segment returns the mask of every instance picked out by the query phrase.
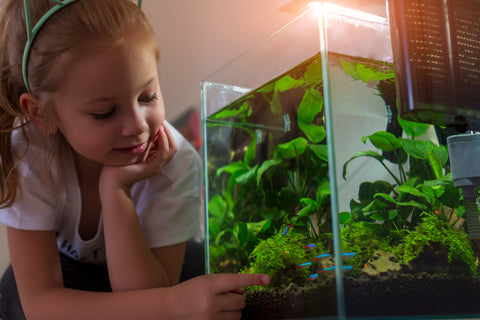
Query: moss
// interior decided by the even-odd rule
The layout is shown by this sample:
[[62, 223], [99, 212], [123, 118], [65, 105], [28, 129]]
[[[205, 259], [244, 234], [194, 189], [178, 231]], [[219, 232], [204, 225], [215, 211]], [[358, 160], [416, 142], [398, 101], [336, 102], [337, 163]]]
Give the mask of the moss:
[[280, 288], [285, 287], [292, 283], [303, 284], [308, 276], [316, 271], [311, 267], [297, 268], [303, 263], [311, 262], [315, 256], [321, 253], [325, 253], [325, 248], [321, 241], [315, 242], [315, 249], [307, 249], [306, 245], [312, 242], [303, 234], [293, 231], [289, 231], [286, 235], [282, 235], [282, 233], [278, 233], [267, 239], [261, 241], [252, 252], [250, 256], [250, 265], [242, 272], [251, 273], [266, 273], [270, 275], [271, 279], [270, 287], [275, 287]]
[[389, 238], [384, 228], [378, 224], [363, 221], [361, 222], [352, 222], [348, 225], [342, 228], [341, 233], [342, 250], [345, 252], [354, 252], [357, 254], [347, 262], [353, 267], [352, 274], [359, 274], [367, 261], [372, 258], [377, 250], [382, 250], [389, 251]]
[[[467, 235], [461, 231], [453, 228], [446, 220], [437, 215], [425, 213], [422, 222], [404, 238], [404, 242], [397, 247], [394, 252], [401, 262], [405, 264], [413, 263], [416, 260], [420, 259], [422, 254], [431, 256], [433, 250], [437, 253], [444, 251], [446, 258], [446, 264], [444, 270], [435, 270], [439, 272], [454, 274], [462, 273], [474, 276], [478, 275], [478, 270], [475, 255]], [[424, 258], [422, 262], [426, 262]]]

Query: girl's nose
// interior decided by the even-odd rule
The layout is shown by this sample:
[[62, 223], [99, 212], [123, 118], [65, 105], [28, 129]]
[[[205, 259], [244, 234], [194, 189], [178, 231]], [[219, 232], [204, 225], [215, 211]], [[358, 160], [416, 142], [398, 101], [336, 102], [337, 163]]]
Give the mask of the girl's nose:
[[126, 136], [133, 135], [138, 135], [142, 133], [149, 128], [146, 120], [146, 116], [138, 106], [135, 106], [130, 112], [126, 113], [125, 118], [122, 125], [122, 134]]

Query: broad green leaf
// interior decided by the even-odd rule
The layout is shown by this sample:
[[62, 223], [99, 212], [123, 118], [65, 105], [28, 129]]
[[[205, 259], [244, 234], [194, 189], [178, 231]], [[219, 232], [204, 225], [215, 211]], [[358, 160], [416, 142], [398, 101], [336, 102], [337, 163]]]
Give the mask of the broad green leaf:
[[249, 166], [251, 162], [255, 159], [256, 153], [256, 138], [254, 138], [250, 143], [245, 153], [244, 157], [244, 161], [245, 165]]
[[242, 161], [238, 161], [222, 167], [218, 168], [216, 174], [218, 176], [224, 172], [226, 172], [232, 174], [236, 173], [237, 172], [244, 172], [248, 170], [249, 169]]
[[309, 123], [313, 121], [318, 114], [322, 111], [323, 107], [323, 94], [319, 91], [314, 88], [311, 88], [306, 91], [298, 108], [297, 112], [297, 116], [298, 122]]
[[385, 193], [376, 193], [374, 196], [374, 198], [379, 197], [383, 198], [385, 200], [394, 204], [396, 204], [396, 200], [392, 197], [389, 195]]
[[326, 135], [326, 131], [324, 127], [320, 125], [316, 125], [312, 123], [306, 123], [299, 121], [298, 120], [298, 125], [300, 129], [304, 132], [308, 139], [314, 143], [319, 143], [323, 141], [325, 139]]
[[369, 182], [369, 181], [361, 183], [359, 189], [358, 196], [360, 201], [370, 201], [374, 198], [376, 194], [385, 194], [387, 195], [391, 193], [395, 185], [383, 180], [377, 180], [379, 181]]
[[384, 72], [377, 70], [373, 68], [370, 68], [363, 64], [350, 61], [346, 61], [340, 58], [341, 67], [342, 65], [343, 70], [355, 80], [361, 80], [364, 82], [385, 80], [388, 79], [393, 79], [394, 75], [393, 71]]
[[252, 181], [254, 181], [256, 174], [257, 168], [258, 170], [258, 165], [256, 165], [250, 169], [246, 172], [236, 177], [235, 181], [239, 184], [246, 184]]
[[228, 107], [211, 116], [210, 115], [210, 119], [221, 119], [233, 117], [238, 117], [244, 119], [248, 117], [251, 113], [251, 106], [249, 101], [245, 101], [238, 109], [232, 109]]
[[208, 209], [210, 214], [216, 217], [214, 218], [218, 220], [223, 219], [223, 218], [227, 210], [227, 205], [223, 198], [219, 195], [216, 195], [209, 201], [208, 205]]
[[327, 162], [328, 162], [328, 146], [325, 144], [310, 144], [309, 147], [315, 154], [317, 157]]
[[426, 133], [430, 126], [431, 125], [427, 124], [416, 122], [404, 120], [399, 116], [397, 118], [400, 125], [404, 131], [406, 135], [407, 135], [414, 138], [417, 137], [424, 135]]
[[305, 85], [310, 85], [323, 82], [322, 81], [322, 76], [323, 78], [322, 69], [322, 65], [321, 60], [320, 58], [313, 61], [308, 66], [306, 71], [304, 75]]
[[349, 163], [353, 160], [360, 157], [370, 157], [375, 159], [383, 163], [383, 161], [385, 158], [380, 154], [374, 151], [368, 150], [366, 151], [362, 151], [358, 152], [344, 164], [343, 169], [343, 177], [346, 181], [347, 167], [348, 163]]
[[444, 167], [448, 161], [449, 156], [447, 147], [440, 145], [442, 146], [435, 147], [432, 152], [437, 156], [440, 161], [442, 167]]
[[282, 111], [282, 107], [279, 99], [279, 95], [277, 90], [275, 90], [271, 100], [269, 101], [270, 107], [271, 110], [274, 115], [281, 115]]
[[318, 187], [316, 194], [316, 202], [320, 208], [321, 207], [322, 207], [330, 196], [331, 192], [330, 188], [330, 184], [328, 181], [323, 183]]
[[361, 138], [363, 139], [361, 140], [365, 143], [367, 139], [377, 148], [383, 151], [391, 151], [395, 150], [401, 146], [400, 140], [397, 138], [392, 134], [388, 132], [382, 131], [378, 131], [369, 136]]
[[379, 221], [385, 221], [388, 219], [381, 213], [374, 213], [369, 216], [372, 220]]
[[257, 174], [257, 185], [259, 185], [262, 177], [264, 173], [265, 172], [270, 168], [273, 166], [276, 166], [282, 163], [283, 161], [279, 159], [270, 159], [265, 161], [264, 161], [258, 169]]
[[266, 219], [258, 222], [251, 222], [247, 223], [247, 227], [248, 231], [256, 236], [261, 233], [263, 233], [270, 228], [271, 224], [271, 220], [270, 219]]
[[430, 165], [433, 170], [434, 174], [437, 179], [440, 179], [442, 176], [443, 178], [443, 170], [442, 166], [441, 161], [433, 152], [429, 151], [427, 151], [427, 155], [430, 163]]
[[399, 186], [396, 190], [398, 192], [408, 193], [409, 194], [420, 197], [424, 197], [426, 195], [419, 190], [418, 189], [404, 184], [404, 185]]
[[367, 66], [361, 63], [357, 63], [356, 70], [359, 77], [363, 82], [375, 81], [379, 81], [394, 78], [394, 73], [391, 71], [388, 72], [380, 71], [376, 69], [367, 67]]
[[340, 212], [339, 215], [339, 221], [341, 225], [345, 225], [346, 223], [352, 219], [350, 212]]
[[275, 82], [275, 91], [282, 92], [295, 88], [302, 86], [304, 82], [304, 78], [297, 79], [293, 79], [290, 75], [286, 75]]
[[307, 206], [303, 208], [299, 211], [297, 212], [296, 216], [303, 217], [307, 217], [311, 215], [315, 211], [315, 207], [312, 205], [307, 205]]
[[411, 201], [403, 202], [397, 202], [398, 207], [399, 206], [408, 207], [414, 207], [422, 209], [426, 209], [426, 207], [425, 205], [413, 200], [409, 200]]
[[363, 207], [363, 211], [367, 213], [370, 212], [375, 212], [379, 210], [382, 210], [388, 207], [389, 206], [385, 203], [377, 199], [376, 199], [371, 202], [364, 208]]
[[304, 197], [306, 198], [301, 198], [300, 201], [301, 204], [306, 205], [312, 206], [314, 209], [318, 209], [319, 207], [315, 200], [311, 199], [312, 198]]
[[430, 141], [426, 140], [424, 140], [400, 139], [401, 143], [404, 150], [410, 155], [418, 159], [425, 160], [427, 160], [428, 156], [428, 151], [432, 152], [435, 148], [434, 144]]
[[293, 140], [283, 144], [278, 145], [275, 150], [275, 154], [280, 157], [286, 159], [290, 159], [298, 157], [300, 154], [304, 153], [307, 146], [308, 146], [308, 141], [304, 138], [300, 137]]

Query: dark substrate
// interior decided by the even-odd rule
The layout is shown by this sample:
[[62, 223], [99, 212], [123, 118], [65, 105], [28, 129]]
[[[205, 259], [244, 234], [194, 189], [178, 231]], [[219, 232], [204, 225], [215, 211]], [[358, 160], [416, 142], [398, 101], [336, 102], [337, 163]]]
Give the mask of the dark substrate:
[[[347, 317], [398, 316], [460, 315], [465, 314], [480, 314], [480, 279], [471, 277], [424, 273], [410, 274], [401, 274], [370, 276], [364, 275], [357, 277], [346, 275], [344, 279], [344, 292]], [[243, 313], [242, 319], [253, 319], [266, 320], [311, 317], [334, 317], [336, 313], [336, 289], [335, 278], [331, 276], [322, 276], [302, 287], [293, 284], [283, 290], [273, 289], [246, 292], [247, 304]]]

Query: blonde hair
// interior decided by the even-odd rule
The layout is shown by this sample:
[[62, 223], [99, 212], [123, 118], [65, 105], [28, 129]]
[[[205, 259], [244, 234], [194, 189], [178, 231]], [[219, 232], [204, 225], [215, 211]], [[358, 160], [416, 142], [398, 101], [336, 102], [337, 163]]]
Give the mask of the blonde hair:
[[[152, 30], [144, 14], [135, 4], [125, 0], [79, 0], [66, 6], [49, 18], [39, 31], [31, 48], [28, 65], [28, 79], [32, 94], [42, 101], [42, 105], [49, 106], [39, 111], [46, 117], [54, 117], [50, 101], [51, 95], [61, 87], [63, 77], [68, 70], [68, 64], [90, 44], [102, 44], [115, 46], [130, 41], [140, 39], [151, 45], [158, 59], [159, 53]], [[0, 192], [0, 208], [8, 207], [14, 204], [18, 187], [18, 176], [16, 170], [16, 156], [12, 150], [11, 135], [14, 130], [22, 130], [28, 145], [28, 138], [23, 127], [29, 120], [19, 104], [20, 96], [27, 92], [22, 75], [22, 58], [27, 38], [23, 0], [9, 0], [1, 11], [0, 26]], [[30, 0], [30, 12], [32, 26], [55, 4], [49, 0]]]

